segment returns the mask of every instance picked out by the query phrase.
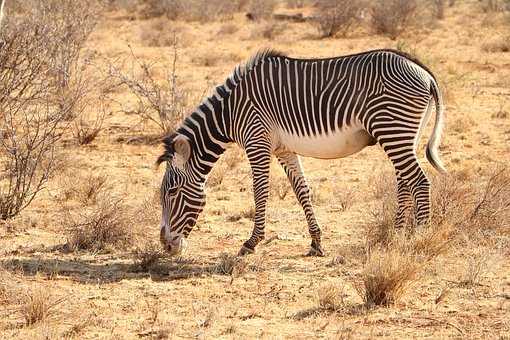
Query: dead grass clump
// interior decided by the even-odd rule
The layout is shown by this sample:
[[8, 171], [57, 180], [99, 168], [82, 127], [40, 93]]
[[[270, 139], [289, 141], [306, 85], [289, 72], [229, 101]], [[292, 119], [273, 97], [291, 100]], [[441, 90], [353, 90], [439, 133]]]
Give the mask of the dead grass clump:
[[252, 20], [258, 21], [264, 19], [270, 19], [276, 6], [276, 0], [251, 0], [248, 6], [248, 10], [247, 17]]
[[304, 0], [286, 0], [287, 6], [290, 8], [301, 8], [305, 7], [308, 3], [310, 1]]
[[330, 283], [320, 286], [317, 292], [318, 301], [318, 305], [320, 309], [326, 310], [335, 311], [340, 309], [344, 307], [345, 303], [344, 302], [344, 292], [343, 288], [335, 284]]
[[152, 270], [160, 261], [162, 259], [166, 257], [166, 255], [159, 244], [153, 243], [146, 243], [143, 248], [137, 248], [133, 254], [134, 262], [133, 266], [136, 271], [148, 272]]
[[56, 313], [56, 308], [66, 300], [65, 298], [59, 298], [57, 299], [52, 296], [49, 290], [43, 287], [39, 287], [35, 289], [29, 289], [24, 292], [20, 298], [20, 304], [19, 309], [26, 326], [30, 326], [36, 323], [46, 320], [51, 316]]
[[124, 247], [130, 244], [132, 240], [132, 232], [128, 222], [128, 218], [126, 210], [122, 204], [122, 201], [111, 197], [105, 197], [95, 206], [85, 210], [75, 216], [69, 214], [65, 219], [67, 239], [66, 248], [72, 251], [81, 250], [100, 251], [109, 250], [113, 247]]
[[264, 39], [273, 40], [284, 32], [287, 27], [287, 23], [280, 23], [272, 21], [268, 21], [259, 24], [253, 28], [250, 34], [250, 39]]
[[217, 33], [220, 37], [221, 36], [231, 35], [235, 33], [239, 30], [239, 27], [233, 23], [225, 23], [227, 24], [223, 24], [219, 29]]
[[107, 175], [99, 173], [100, 174], [90, 174], [84, 177], [68, 174], [62, 178], [60, 185], [61, 189], [59, 196], [60, 201], [65, 202], [71, 199], [76, 200], [82, 204], [88, 206], [96, 203], [98, 199], [106, 190], [110, 188]]
[[206, 21], [222, 19], [228, 19], [232, 18], [234, 13], [240, 10], [240, 8], [244, 6], [244, 0], [235, 0], [231, 1], [219, 0], [149, 0], [145, 2], [145, 6], [143, 10], [143, 16], [146, 18], [150, 18], [164, 16], [171, 20], [183, 19], [190, 21]]
[[356, 284], [356, 289], [367, 306], [382, 305], [391, 305], [398, 301], [404, 294], [409, 287], [417, 278], [422, 265], [412, 253], [406, 253], [397, 247], [385, 248], [381, 248], [371, 252], [361, 275], [361, 284]]
[[244, 218], [251, 220], [254, 218], [255, 214], [255, 209], [252, 205], [252, 207], [248, 208], [236, 213], [230, 215], [226, 218], [228, 222], [236, 222]]
[[375, 0], [371, 7], [371, 23], [373, 28], [376, 33], [388, 35], [392, 39], [396, 39], [411, 23], [415, 19], [418, 6], [418, 0]]
[[141, 26], [140, 38], [143, 44], [148, 47], [161, 47], [172, 46], [175, 37], [175, 33], [174, 28], [168, 20], [163, 18], [153, 19], [148, 25]]
[[337, 35], [345, 36], [353, 25], [360, 20], [360, 15], [366, 4], [364, 0], [320, 0], [316, 2], [316, 13], [313, 22], [317, 28], [321, 38], [330, 37]]
[[484, 52], [492, 53], [505, 52], [510, 52], [510, 36], [499, 36], [483, 43], [481, 47]]
[[506, 11], [510, 10], [510, 2], [507, 0], [479, 0], [483, 12], [489, 13], [492, 12], [499, 12]]
[[220, 55], [212, 53], [208, 53], [204, 55], [199, 55], [193, 56], [191, 60], [194, 64], [198, 66], [211, 67], [216, 66], [218, 63], [222, 58]]
[[219, 261], [215, 268], [215, 272], [224, 275], [230, 275], [234, 277], [241, 275], [246, 272], [248, 265], [245, 258], [225, 253], [222, 253], [220, 256]]

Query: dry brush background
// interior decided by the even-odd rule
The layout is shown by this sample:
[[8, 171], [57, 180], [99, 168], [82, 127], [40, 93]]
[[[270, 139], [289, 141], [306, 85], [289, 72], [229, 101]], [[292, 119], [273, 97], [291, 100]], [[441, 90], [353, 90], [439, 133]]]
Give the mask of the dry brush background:
[[[355, 0], [287, 0], [113, 0], [105, 1], [7, 1], [0, 34], [0, 329], [1, 338], [122, 338], [335, 338], [510, 338], [510, 2], [505, 0]], [[441, 177], [423, 162], [432, 182], [434, 219], [429, 229], [394, 231], [395, 196], [392, 167], [379, 147], [370, 147], [349, 158], [331, 161], [303, 159], [318, 218], [323, 227], [326, 258], [304, 258], [309, 242], [305, 219], [281, 168], [273, 161], [266, 237], [255, 254], [241, 259], [234, 256], [251, 231], [253, 210], [250, 170], [242, 150], [232, 144], [217, 164], [207, 182], [208, 204], [190, 238], [189, 251], [179, 258], [167, 258], [158, 244], [159, 213], [158, 188], [164, 169], [154, 170], [153, 163], [162, 150], [158, 140], [194, 108], [214, 84], [221, 83], [234, 67], [262, 47], [273, 47], [295, 57], [328, 57], [378, 48], [395, 48], [415, 55], [434, 71], [446, 96], [447, 122], [441, 152], [450, 174]]]

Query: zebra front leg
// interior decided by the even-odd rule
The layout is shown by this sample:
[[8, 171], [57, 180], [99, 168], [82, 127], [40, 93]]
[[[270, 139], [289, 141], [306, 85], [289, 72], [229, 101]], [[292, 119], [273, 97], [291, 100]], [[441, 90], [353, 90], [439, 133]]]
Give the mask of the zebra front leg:
[[296, 196], [304, 211], [306, 218], [310, 235], [312, 240], [311, 243], [311, 248], [307, 255], [308, 256], [325, 256], [321, 244], [321, 230], [315, 217], [310, 197], [310, 190], [305, 178], [299, 157], [293, 153], [278, 154], [278, 159], [286, 174]]
[[246, 148], [247, 156], [252, 170], [253, 182], [253, 190], [255, 205], [254, 227], [250, 238], [244, 243], [239, 252], [238, 255], [242, 256], [253, 253], [255, 252], [255, 248], [260, 241], [264, 239], [265, 231], [264, 232], [265, 225], [266, 207], [269, 194], [269, 173], [271, 157], [270, 149], [266, 146], [262, 145], [258, 145]]

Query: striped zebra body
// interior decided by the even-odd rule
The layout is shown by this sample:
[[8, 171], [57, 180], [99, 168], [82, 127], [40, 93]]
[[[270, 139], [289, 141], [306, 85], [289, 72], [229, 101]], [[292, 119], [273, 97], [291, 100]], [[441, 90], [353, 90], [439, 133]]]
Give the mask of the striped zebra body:
[[436, 122], [432, 138], [427, 146], [427, 157], [438, 170], [444, 170], [437, 156], [443, 113], [441, 96], [435, 79], [429, 70], [417, 61], [396, 51], [378, 50], [348, 56], [325, 59], [293, 59], [272, 51], [264, 51], [254, 56], [246, 65], [238, 66], [225, 83], [215, 88], [214, 92], [184, 121], [175, 134], [165, 138], [166, 151], [157, 162], [167, 161], [168, 165], [162, 186], [163, 217], [161, 227], [161, 240], [171, 252], [180, 251], [205, 202], [203, 185], [210, 170], [229, 142], [235, 142], [244, 148], [252, 169], [255, 204], [254, 228], [251, 237], [242, 245], [241, 254], [252, 252], [264, 236], [266, 205], [269, 191], [268, 182], [271, 157], [275, 155], [284, 169], [298, 199], [304, 210], [312, 240], [311, 255], [322, 255], [321, 231], [315, 217], [310, 199], [310, 192], [304, 176], [299, 157], [338, 158], [353, 154], [370, 145], [380, 144], [396, 169], [399, 209], [397, 215], [397, 226], [402, 226], [407, 212], [414, 204], [416, 224], [427, 224], [430, 214], [429, 183], [417, 160], [416, 147], [421, 130], [430, 117], [429, 103], [434, 99], [436, 106]]

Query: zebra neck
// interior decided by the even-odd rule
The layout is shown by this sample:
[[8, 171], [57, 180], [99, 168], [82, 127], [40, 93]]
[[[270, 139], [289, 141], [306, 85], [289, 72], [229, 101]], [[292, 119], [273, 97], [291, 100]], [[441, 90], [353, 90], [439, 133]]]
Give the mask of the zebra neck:
[[186, 118], [180, 128], [178, 128], [177, 133], [184, 135], [190, 140], [191, 146], [193, 151], [190, 159], [190, 163], [198, 179], [205, 179], [216, 162], [224, 152], [228, 143], [233, 142], [225, 133], [226, 120], [223, 111], [223, 101], [218, 99], [214, 94], [210, 97], [206, 98], [192, 114]]

